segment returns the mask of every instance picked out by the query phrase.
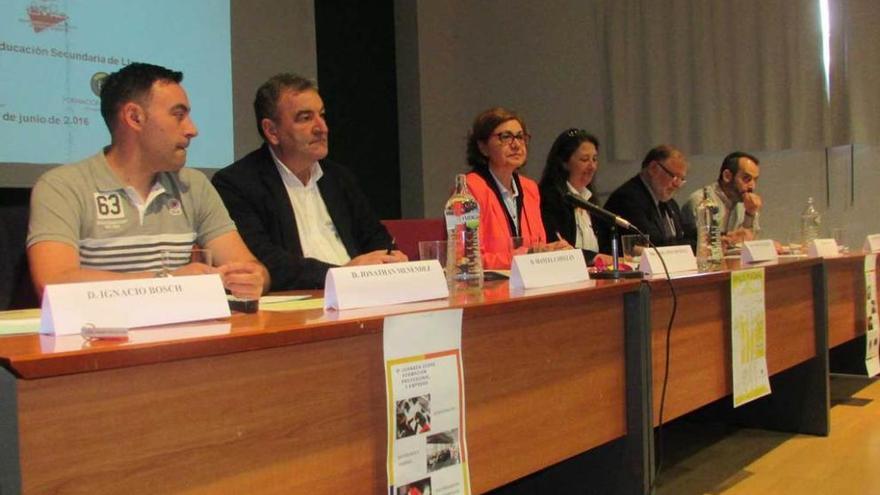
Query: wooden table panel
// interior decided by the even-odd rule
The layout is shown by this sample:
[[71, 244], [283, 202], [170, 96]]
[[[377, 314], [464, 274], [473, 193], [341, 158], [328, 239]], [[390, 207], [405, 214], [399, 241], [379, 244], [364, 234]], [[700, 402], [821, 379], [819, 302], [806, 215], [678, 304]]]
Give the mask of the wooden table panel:
[[[676, 289], [678, 304], [670, 342], [670, 363], [666, 402], [664, 408], [664, 421], [671, 420], [728, 394], [732, 391], [729, 373], [730, 365], [729, 320], [729, 280], [725, 282], [719, 275], [707, 275], [713, 281], [697, 285], [690, 284]], [[654, 424], [658, 424], [666, 354], [667, 325], [672, 309], [671, 293], [659, 284], [652, 286], [652, 303], [651, 312], [653, 369], [652, 367]]]
[[[664, 416], [664, 423], [732, 393], [730, 325], [730, 272], [719, 272], [674, 280], [679, 302], [671, 336], [671, 357]], [[806, 260], [765, 266], [765, 294], [768, 374], [773, 375], [816, 356], [816, 341], [813, 298], [812, 271], [818, 260]], [[666, 329], [672, 309], [671, 293], [665, 281], [652, 281], [652, 306], [651, 310], [652, 340], [654, 424], [658, 425], [666, 356]]]
[[333, 486], [358, 486], [373, 494], [384, 490], [385, 407], [380, 338], [376, 334], [333, 341], [23, 382], [19, 390], [22, 473], [25, 492], [82, 493], [168, 493], [177, 492], [248, 493], [258, 488], [261, 493], [329, 492]]
[[465, 314], [464, 361], [467, 383], [467, 423], [473, 490], [478, 493], [538, 470], [625, 435], [625, 365], [623, 343], [622, 295], [591, 299], [580, 293], [527, 304], [518, 310], [519, 319], [499, 325], [496, 317]]
[[812, 275], [811, 267], [795, 270], [782, 266], [766, 269], [765, 292], [767, 343], [767, 358], [768, 372], [771, 376], [810, 359], [816, 355], [816, 343]]
[[585, 284], [580, 288], [523, 297], [508, 296], [506, 283], [491, 285], [478, 297], [454, 297], [448, 302], [392, 307], [382, 311], [270, 313], [235, 315], [228, 335], [144, 344], [105, 343], [71, 352], [44, 351], [35, 335], [0, 339], [0, 357], [11, 372], [35, 378], [14, 380], [22, 486], [26, 493], [324, 493], [380, 493], [385, 491], [386, 424], [381, 325], [385, 314], [464, 306], [463, 340], [468, 438], [472, 487], [476, 493], [506, 483], [626, 434], [623, 296], [639, 287], [636, 282]]
[[829, 316], [829, 347], [835, 347], [841, 344], [852, 340], [864, 334], [866, 325], [864, 309], [865, 293], [864, 270], [864, 256], [854, 255], [845, 257], [828, 259], [826, 263], [828, 276]]

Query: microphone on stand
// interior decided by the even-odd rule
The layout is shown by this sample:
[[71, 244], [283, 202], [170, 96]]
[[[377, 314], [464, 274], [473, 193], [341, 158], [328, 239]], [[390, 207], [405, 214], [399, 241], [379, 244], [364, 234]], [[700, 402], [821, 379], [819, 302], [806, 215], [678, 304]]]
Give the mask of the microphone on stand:
[[597, 205], [585, 200], [570, 192], [566, 192], [564, 195], [564, 199], [572, 206], [588, 210], [607, 221], [625, 229], [639, 231], [631, 223], [622, 217], [611, 212]]
[[641, 231], [624, 218], [585, 200], [567, 190], [563, 195], [564, 200], [572, 206], [586, 210], [609, 223], [611, 227], [610, 238], [611, 236], [613, 268], [611, 271], [594, 273], [591, 278], [602, 279], [643, 278], [642, 272], [636, 271], [632, 271], [624, 272], [619, 269], [619, 252], [617, 236], [617, 226], [627, 230], [631, 230], [636, 232], [643, 237], [645, 237]]

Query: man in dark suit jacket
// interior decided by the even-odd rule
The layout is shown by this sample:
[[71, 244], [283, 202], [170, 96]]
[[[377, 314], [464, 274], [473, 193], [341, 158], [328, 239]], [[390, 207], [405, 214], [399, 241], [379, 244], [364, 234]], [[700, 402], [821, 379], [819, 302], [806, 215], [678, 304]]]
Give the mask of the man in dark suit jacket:
[[[686, 182], [688, 164], [684, 155], [672, 146], [660, 145], [649, 151], [643, 161], [640, 173], [630, 179], [612, 193], [605, 204], [605, 208], [628, 220], [645, 234], [649, 235], [651, 241], [658, 246], [685, 244], [695, 244], [695, 231], [682, 225], [680, 208], [673, 198], [674, 193]], [[611, 237], [608, 228], [603, 228], [600, 232], [600, 249], [610, 252]]]
[[392, 248], [393, 240], [379, 221], [351, 173], [339, 165], [324, 159], [328, 152], [328, 130], [324, 117], [324, 106], [314, 82], [293, 74], [277, 74], [259, 88], [254, 104], [259, 131], [265, 142], [263, 146], [215, 174], [212, 180], [249, 248], [267, 267], [272, 277], [272, 290], [323, 288], [327, 270], [335, 266], [388, 263], [407, 260], [404, 254]]

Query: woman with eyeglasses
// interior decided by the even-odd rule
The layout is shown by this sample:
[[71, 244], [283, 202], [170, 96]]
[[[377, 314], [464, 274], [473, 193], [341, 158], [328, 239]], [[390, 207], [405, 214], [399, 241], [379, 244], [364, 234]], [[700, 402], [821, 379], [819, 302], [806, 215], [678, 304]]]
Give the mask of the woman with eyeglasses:
[[599, 241], [590, 214], [586, 210], [572, 206], [564, 200], [566, 194], [571, 193], [588, 202], [595, 203], [591, 184], [599, 165], [599, 143], [597, 138], [583, 130], [572, 128], [561, 133], [556, 139], [550, 149], [539, 185], [541, 200], [541, 212], [547, 238], [562, 238], [575, 247], [581, 249], [588, 263], [592, 263], [598, 255], [607, 264], [611, 263], [610, 256], [599, 254]]
[[[529, 137], [524, 121], [513, 111], [498, 106], [480, 113], [474, 121], [467, 143], [467, 161], [472, 170], [467, 175], [467, 185], [480, 207], [480, 240], [484, 269], [510, 269], [512, 255], [527, 252], [532, 245], [540, 245], [547, 249], [559, 249], [571, 247], [563, 241], [547, 242], [540, 210], [540, 196], [536, 182], [516, 172], [526, 163]], [[516, 250], [511, 252], [511, 238], [521, 238], [526, 246], [513, 246]]]

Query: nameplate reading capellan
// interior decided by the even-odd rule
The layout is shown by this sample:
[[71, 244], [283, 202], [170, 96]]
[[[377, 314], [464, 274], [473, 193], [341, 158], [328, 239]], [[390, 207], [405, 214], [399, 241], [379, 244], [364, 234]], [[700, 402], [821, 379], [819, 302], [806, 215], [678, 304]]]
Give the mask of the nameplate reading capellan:
[[572, 252], [555, 253], [551, 256], [536, 258], [530, 258], [526, 261], [533, 265], [545, 265], [557, 263], [563, 263], [575, 261], [576, 255], [583, 256], [573, 250], [567, 250]]
[[437, 260], [334, 268], [328, 270], [325, 282], [325, 292], [324, 303], [325, 309], [333, 309], [340, 310], [414, 302], [448, 297], [449, 291], [442, 268]]
[[511, 269], [510, 289], [529, 289], [580, 282], [589, 280], [589, 275], [584, 258], [580, 250], [571, 249], [567, 250], [519, 255], [514, 256]]
[[229, 308], [222, 282], [218, 274], [167, 278], [141, 279], [50, 285], [44, 290], [41, 318], [41, 333], [60, 335], [79, 333], [84, 324], [99, 327], [119, 327], [132, 328], [222, 318], [230, 316]]

